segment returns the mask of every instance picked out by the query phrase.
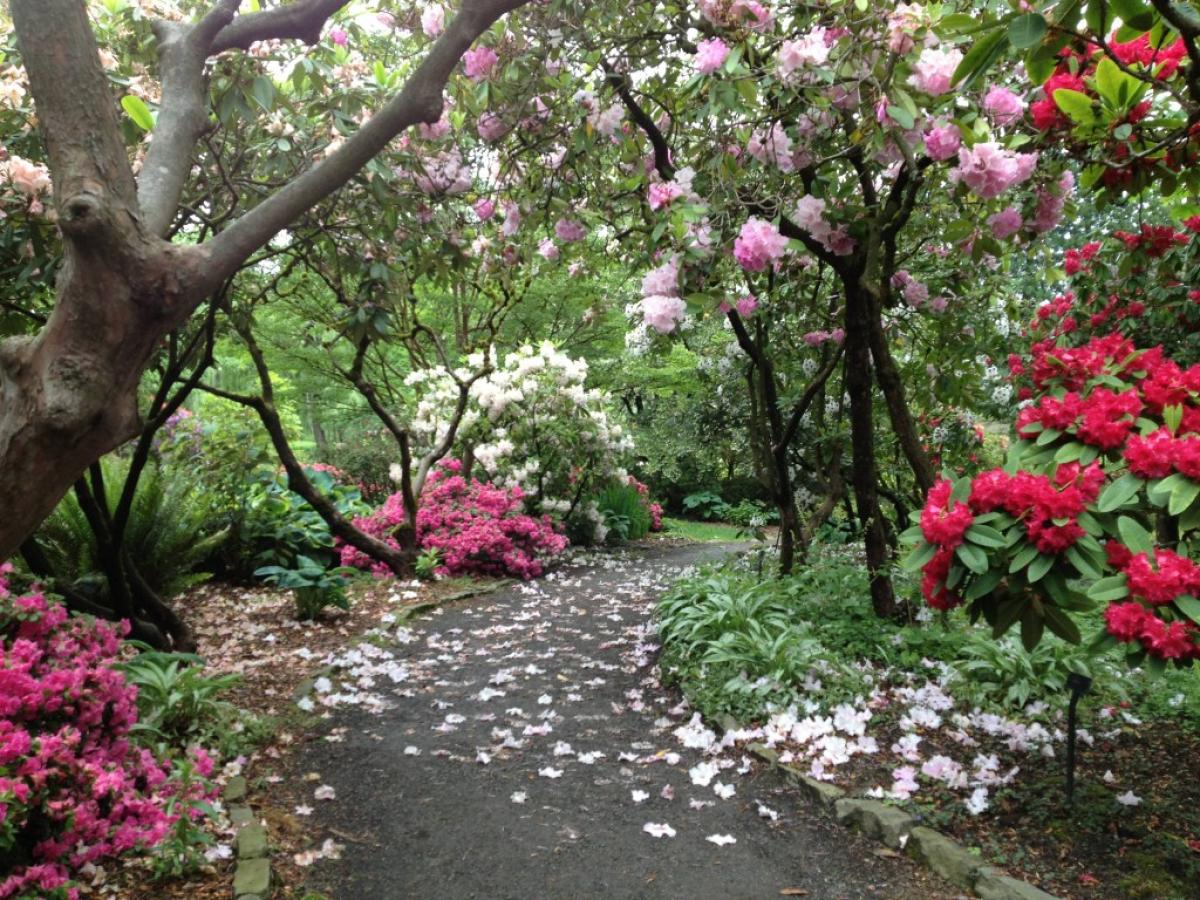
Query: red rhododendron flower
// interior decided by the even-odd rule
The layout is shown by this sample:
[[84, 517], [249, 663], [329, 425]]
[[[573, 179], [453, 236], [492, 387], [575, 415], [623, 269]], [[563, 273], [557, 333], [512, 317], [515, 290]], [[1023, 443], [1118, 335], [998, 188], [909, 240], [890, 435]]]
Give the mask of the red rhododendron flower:
[[962, 543], [964, 534], [973, 522], [974, 517], [968, 504], [959, 502], [950, 509], [949, 504], [953, 486], [950, 481], [943, 479], [930, 490], [920, 520], [921, 529], [927, 541], [952, 549]]

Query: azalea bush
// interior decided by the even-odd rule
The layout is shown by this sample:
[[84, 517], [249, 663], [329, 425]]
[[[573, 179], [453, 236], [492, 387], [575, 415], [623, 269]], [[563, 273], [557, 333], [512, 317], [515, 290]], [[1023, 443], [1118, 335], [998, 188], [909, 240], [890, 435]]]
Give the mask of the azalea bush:
[[1079, 613], [1104, 624], [1100, 645], [1119, 642], [1128, 646], [1130, 664], [1188, 666], [1200, 657], [1200, 569], [1193, 560], [1200, 517], [1200, 364], [1184, 369], [1156, 347], [1142, 350], [1117, 333], [1069, 347], [1051, 339], [1035, 343], [1029, 363], [1014, 359], [1014, 374], [1031, 399], [1016, 418], [1016, 440], [1005, 466], [954, 481], [942, 480], [930, 491], [918, 525], [909, 532], [918, 544], [906, 564], [923, 572], [922, 590], [928, 605], [943, 611], [966, 603], [973, 622], [983, 616], [998, 638], [1019, 622], [1024, 645], [1032, 650], [1047, 630], [1070, 642], [1080, 642]]
[[0, 803], [0, 850], [6, 861], [7, 874], [0, 884], [0, 896], [66, 896], [79, 869], [132, 850], [156, 847], [172, 833], [184, 833], [192, 820], [202, 817], [205, 801], [216, 794], [208, 779], [213, 763], [200, 747], [192, 748], [187, 759], [174, 761], [137, 745], [132, 736], [138, 722], [137, 689], [128, 683], [119, 667], [122, 627], [68, 616], [66, 609], [37, 591], [14, 596], [6, 579], [11, 567], [0, 567]]
[[[568, 541], [548, 515], [536, 517], [523, 513], [524, 494], [519, 486], [505, 488], [463, 477], [460, 460], [444, 460], [428, 478], [417, 516], [417, 543], [423, 550], [439, 553], [438, 573], [448, 575], [511, 576], [529, 580], [542, 574], [546, 560], [565, 550]], [[355, 519], [354, 524], [366, 533], [399, 547], [395, 534], [406, 522], [402, 496], [397, 492], [372, 514]], [[386, 575], [388, 571], [356, 549], [343, 543], [340, 548], [342, 564]]]

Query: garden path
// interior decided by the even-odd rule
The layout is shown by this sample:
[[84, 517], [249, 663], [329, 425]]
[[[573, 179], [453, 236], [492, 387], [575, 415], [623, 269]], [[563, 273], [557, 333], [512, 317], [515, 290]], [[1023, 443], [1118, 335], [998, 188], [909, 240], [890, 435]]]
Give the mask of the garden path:
[[[706, 787], [694, 785], [688, 770], [712, 756], [688, 747], [676, 731], [692, 718], [677, 694], [658, 685], [649, 619], [653, 598], [682, 568], [722, 554], [720, 546], [665, 546], [614, 558], [605, 557], [447, 609], [399, 631], [403, 644], [392, 661], [383, 656], [345, 681], [323, 686], [329, 737], [299, 749], [299, 763], [334, 789], [332, 801], [309, 800], [316, 841], [329, 834], [345, 845], [338, 859], [322, 859], [308, 870], [311, 884], [336, 900], [383, 900], [387, 898], [739, 898], [791, 896], [822, 898], [935, 898], [955, 895], [906, 859], [881, 856], [873, 845], [814, 815], [779, 777], [730, 749], [721, 756], [731, 764]], [[386, 700], [386, 708], [365, 709], [359, 688]], [[643, 828], [649, 823], [670, 825], [675, 836], [654, 837]], [[737, 792], [724, 800], [713, 788], [723, 784]], [[712, 836], [733, 836], [737, 843], [714, 844]]]

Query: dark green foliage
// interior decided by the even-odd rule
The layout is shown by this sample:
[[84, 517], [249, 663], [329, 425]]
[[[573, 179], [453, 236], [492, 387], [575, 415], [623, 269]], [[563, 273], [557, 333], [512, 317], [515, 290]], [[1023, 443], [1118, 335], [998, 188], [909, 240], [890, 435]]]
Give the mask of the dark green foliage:
[[607, 488], [596, 497], [597, 506], [609, 530], [609, 538], [621, 540], [639, 540], [649, 533], [651, 523], [650, 516], [641, 496], [635, 488], [629, 485], [615, 485]]
[[730, 509], [718, 493], [711, 490], [699, 491], [683, 498], [682, 505], [683, 511], [687, 514], [703, 520], [724, 520]]
[[253, 573], [273, 585], [294, 591], [298, 619], [312, 620], [325, 608], [331, 606], [344, 610], [349, 608], [349, 599], [346, 592], [347, 579], [357, 570], [345, 567], [328, 568], [323, 564], [303, 555], [298, 555], [290, 567], [275, 565], [261, 567]]
[[[151, 464], [143, 473], [135, 493], [125, 534], [125, 547], [142, 576], [154, 591], [166, 599], [209, 577], [195, 571], [228, 537], [227, 530], [213, 530], [206, 503], [193, 483], [176, 471], [164, 471]], [[38, 532], [38, 538], [55, 574], [87, 593], [105, 595], [107, 586], [96, 538], [73, 491], [67, 494]], [[110, 512], [115, 512], [128, 463], [110, 457], [103, 462]]]

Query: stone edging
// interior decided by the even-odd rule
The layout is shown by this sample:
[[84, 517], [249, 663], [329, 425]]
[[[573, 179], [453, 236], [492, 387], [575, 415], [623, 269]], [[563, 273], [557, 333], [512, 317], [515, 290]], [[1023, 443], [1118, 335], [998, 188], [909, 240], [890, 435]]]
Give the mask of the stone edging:
[[[916, 819], [899, 809], [876, 800], [848, 797], [842, 788], [809, 777], [798, 769], [779, 762], [777, 753], [766, 745], [755, 743], [746, 747], [750, 753], [776, 768], [799, 789], [810, 805], [835, 818], [842, 826], [855, 827], [868, 837], [880, 840], [890, 848], [902, 851], [957, 887], [968, 889], [984, 900], [1059, 900], [1055, 896], [1023, 881], [1006, 875], [986, 864], [959, 844], [937, 831], [917, 823]], [[726, 730], [736, 730], [737, 724], [727, 720], [722, 723]]]
[[236, 851], [237, 859], [233, 882], [233, 895], [236, 900], [265, 900], [270, 896], [272, 876], [268, 851], [268, 838], [266, 828], [257, 821], [251, 808], [246, 804], [247, 782], [243, 776], [236, 776], [227, 783], [223, 793], [231, 822], [236, 828]]

